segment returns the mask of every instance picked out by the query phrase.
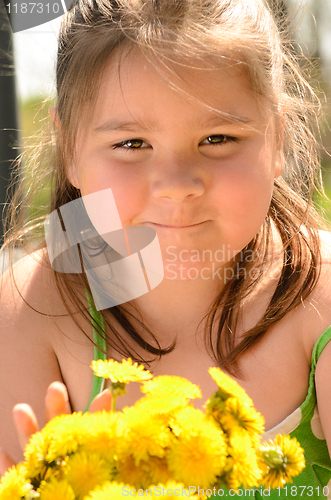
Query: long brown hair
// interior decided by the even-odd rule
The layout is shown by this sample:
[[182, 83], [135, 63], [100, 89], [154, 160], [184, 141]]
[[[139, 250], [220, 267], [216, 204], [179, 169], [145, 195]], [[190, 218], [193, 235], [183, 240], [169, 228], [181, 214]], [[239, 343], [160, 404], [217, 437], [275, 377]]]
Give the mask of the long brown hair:
[[[37, 173], [26, 194], [22, 197], [24, 186], [16, 191], [8, 221], [7, 246], [16, 245], [20, 242], [41, 241], [40, 246], [46, 245], [39, 231], [44, 217], [27, 223], [23, 202], [27, 209], [34, 192], [47, 183], [51, 190], [51, 201], [48, 211], [52, 211], [79, 197], [81, 192], [70, 184], [67, 176], [68, 166], [73, 159], [77, 132], [88, 118], [88, 112], [96, 101], [102, 70], [116, 48], [138, 48], [148, 59], [160, 61], [159, 68], [171, 69], [171, 62], [181, 60], [187, 63], [208, 57], [216, 66], [227, 61], [238, 64], [248, 76], [253, 91], [267, 99], [276, 122], [280, 140], [283, 127], [283, 150], [285, 170], [281, 178], [275, 180], [273, 195], [268, 213], [258, 234], [232, 263], [233, 269], [239, 269], [227, 283], [206, 316], [206, 342], [219, 365], [235, 373], [239, 357], [258, 342], [267, 331], [310, 294], [317, 282], [320, 268], [320, 256], [318, 232], [322, 220], [314, 208], [312, 198], [314, 189], [320, 185], [320, 173], [317, 142], [319, 102], [303, 75], [285, 36], [285, 28], [277, 26], [270, 8], [263, 0], [150, 0], [77, 0], [63, 19], [59, 40], [57, 66], [57, 113], [61, 127], [52, 129], [52, 141], [44, 144], [31, 160]], [[251, 260], [245, 258], [248, 252], [259, 253], [260, 270], [266, 266], [271, 246], [271, 233], [274, 226], [277, 230], [283, 245], [283, 265], [276, 289], [262, 318], [237, 343], [236, 329], [240, 307], [244, 299], [258, 287], [263, 277], [263, 271], [254, 276], [248, 272], [252, 266]], [[109, 345], [121, 354], [148, 363], [147, 355], [162, 356], [175, 348], [162, 349], [156, 337], [143, 323], [138, 311], [135, 317], [145, 332], [143, 336], [134, 328], [130, 319], [132, 314], [124, 305], [111, 308], [111, 313], [130, 335], [133, 342], [126, 343], [113, 325], [108, 322], [106, 339]], [[73, 281], [70, 276], [53, 271], [57, 286], [66, 308], [76, 321], [76, 311], [89, 318], [82, 296], [77, 293], [77, 279], [88, 289], [87, 277], [80, 275]], [[147, 356], [141, 357], [133, 345], [143, 347]], [[216, 342], [212, 334], [216, 324], [218, 331]], [[239, 257], [243, 264], [235, 267]]]

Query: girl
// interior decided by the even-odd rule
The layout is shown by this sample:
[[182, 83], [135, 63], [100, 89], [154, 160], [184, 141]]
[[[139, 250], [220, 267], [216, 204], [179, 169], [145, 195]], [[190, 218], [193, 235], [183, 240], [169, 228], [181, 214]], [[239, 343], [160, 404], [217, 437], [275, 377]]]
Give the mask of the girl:
[[[328, 233], [318, 232], [321, 223], [311, 200], [318, 167], [314, 129], [316, 122], [316, 104], [312, 90], [303, 78], [287, 44], [283, 44], [271, 13], [263, 0], [78, 0], [64, 19], [60, 35], [57, 68], [57, 108], [50, 110], [55, 125], [52, 140], [53, 158], [47, 159], [42, 149], [33, 178], [35, 191], [48, 180], [51, 191], [51, 212], [76, 199], [111, 188], [123, 228], [151, 228], [156, 232], [163, 257], [164, 278], [161, 284], [131, 301], [98, 312], [91, 298], [92, 291], [83, 265], [82, 273], [61, 273], [52, 269], [45, 243], [40, 236], [40, 220], [24, 226], [24, 210], [31, 202], [17, 190], [16, 199], [21, 200], [20, 221], [11, 223], [7, 245], [12, 247], [26, 240], [40, 246], [17, 264], [3, 278], [0, 321], [1, 419], [0, 441], [16, 460], [22, 458], [11, 422], [11, 407], [24, 399], [33, 407], [41, 421], [45, 390], [52, 381], [64, 381], [70, 398], [67, 404], [59, 386], [52, 386], [46, 403], [49, 417], [61, 411], [85, 410], [90, 399], [98, 392], [92, 384], [90, 365], [94, 355], [121, 359], [128, 356], [149, 366], [153, 373], [185, 376], [200, 386], [203, 394], [201, 406], [215, 387], [206, 370], [212, 365], [221, 367], [244, 387], [265, 419], [267, 436], [281, 432], [296, 435], [306, 451], [307, 470], [295, 483], [297, 493], [319, 498], [331, 477], [331, 466], [327, 443], [331, 446], [331, 368], [330, 239]], [[132, 388], [120, 403], [130, 405], [140, 396], [139, 388]], [[21, 434], [29, 434], [25, 421], [19, 425]], [[104, 211], [104, 221], [113, 215]], [[47, 162], [47, 176], [41, 176]]]

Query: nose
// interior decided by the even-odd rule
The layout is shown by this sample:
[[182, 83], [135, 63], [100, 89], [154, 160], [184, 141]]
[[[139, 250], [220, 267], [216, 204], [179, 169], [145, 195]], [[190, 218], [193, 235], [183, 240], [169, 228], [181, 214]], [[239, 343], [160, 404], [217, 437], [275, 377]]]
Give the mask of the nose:
[[158, 165], [154, 170], [154, 174], [151, 184], [151, 189], [152, 195], [156, 198], [162, 198], [172, 200], [179, 202], [183, 201], [188, 198], [192, 199], [201, 196], [205, 190], [205, 185], [201, 169], [192, 162], [180, 160], [172, 157]]

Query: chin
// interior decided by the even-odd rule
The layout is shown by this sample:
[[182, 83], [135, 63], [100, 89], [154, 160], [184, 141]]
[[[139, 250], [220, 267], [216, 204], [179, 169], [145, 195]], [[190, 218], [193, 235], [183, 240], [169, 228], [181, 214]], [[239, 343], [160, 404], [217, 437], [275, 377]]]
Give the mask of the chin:
[[171, 281], [187, 281], [185, 282], [194, 281], [223, 281], [223, 277], [222, 268], [219, 263], [215, 262], [164, 262], [164, 279]]

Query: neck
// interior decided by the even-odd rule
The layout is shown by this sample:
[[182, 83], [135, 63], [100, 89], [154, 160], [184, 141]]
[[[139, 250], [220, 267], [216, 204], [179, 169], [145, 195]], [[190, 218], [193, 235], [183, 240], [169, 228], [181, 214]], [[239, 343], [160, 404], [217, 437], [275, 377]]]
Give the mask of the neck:
[[131, 302], [142, 315], [144, 323], [151, 327], [152, 331], [159, 331], [162, 335], [162, 339], [172, 339], [175, 331], [179, 337], [196, 330], [200, 322], [209, 310], [213, 302], [222, 289], [219, 280], [205, 280], [201, 279], [193, 280], [172, 280], [165, 278], [160, 285], [146, 294]]

